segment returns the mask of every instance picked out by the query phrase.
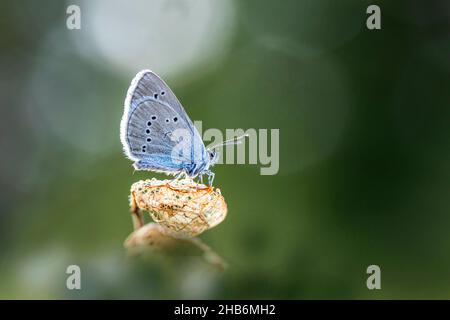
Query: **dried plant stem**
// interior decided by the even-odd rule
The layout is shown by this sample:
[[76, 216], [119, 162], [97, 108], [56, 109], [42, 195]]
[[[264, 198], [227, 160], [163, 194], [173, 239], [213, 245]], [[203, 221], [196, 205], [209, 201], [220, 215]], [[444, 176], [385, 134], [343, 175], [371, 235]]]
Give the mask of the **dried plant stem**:
[[130, 196], [130, 209], [132, 220], [134, 230], [136, 230], [142, 227], [143, 225], [143, 218], [142, 211], [137, 205], [135, 199], [134, 193], [132, 192]]

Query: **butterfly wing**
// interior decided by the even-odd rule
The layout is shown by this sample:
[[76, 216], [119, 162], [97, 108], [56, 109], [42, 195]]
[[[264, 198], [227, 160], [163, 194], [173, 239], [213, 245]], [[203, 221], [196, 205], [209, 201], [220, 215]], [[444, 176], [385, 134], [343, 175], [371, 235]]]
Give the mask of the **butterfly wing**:
[[121, 140], [125, 153], [134, 163], [134, 167], [138, 170], [148, 170], [175, 173], [182, 171], [191, 171], [193, 167], [201, 165], [207, 158], [206, 150], [198, 132], [187, 115], [177, 98], [163, 80], [149, 70], [145, 70], [138, 73], [133, 80], [128, 91], [121, 123]]

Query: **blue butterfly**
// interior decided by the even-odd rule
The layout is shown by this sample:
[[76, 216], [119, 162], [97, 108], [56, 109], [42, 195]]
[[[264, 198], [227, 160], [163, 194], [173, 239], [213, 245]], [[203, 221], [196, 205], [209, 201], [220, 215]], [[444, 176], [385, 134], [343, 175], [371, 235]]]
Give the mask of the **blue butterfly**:
[[239, 142], [239, 138], [230, 140], [207, 150], [197, 130], [174, 94], [164, 81], [150, 70], [143, 70], [134, 77], [128, 90], [124, 106], [124, 112], [121, 122], [121, 130], [120, 135], [125, 154], [130, 160], [134, 161], [133, 167], [137, 170], [147, 170], [174, 175], [178, 178], [183, 175], [193, 178], [200, 176], [201, 181], [204, 174], [208, 176], [208, 183], [211, 187], [215, 174], [209, 169], [218, 161], [218, 154], [215, 149], [220, 146]]

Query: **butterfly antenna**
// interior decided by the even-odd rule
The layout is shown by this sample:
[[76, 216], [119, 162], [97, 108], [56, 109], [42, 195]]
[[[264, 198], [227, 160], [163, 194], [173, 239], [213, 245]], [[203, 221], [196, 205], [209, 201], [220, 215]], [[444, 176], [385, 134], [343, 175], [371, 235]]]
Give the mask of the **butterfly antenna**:
[[245, 134], [240, 136], [232, 138], [233, 139], [226, 140], [218, 144], [216, 144], [209, 148], [211, 150], [224, 146], [237, 144], [241, 144], [245, 138], [249, 136], [248, 134]]

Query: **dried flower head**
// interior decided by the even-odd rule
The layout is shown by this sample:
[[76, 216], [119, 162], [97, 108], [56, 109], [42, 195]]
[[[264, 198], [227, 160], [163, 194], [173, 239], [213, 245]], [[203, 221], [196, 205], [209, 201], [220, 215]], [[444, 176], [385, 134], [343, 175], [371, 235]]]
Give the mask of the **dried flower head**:
[[[215, 226], [225, 219], [227, 212], [227, 207], [224, 199], [219, 189], [199, 184], [188, 178], [179, 180], [157, 180], [153, 178], [152, 180], [138, 181], [132, 185], [131, 190], [130, 201], [132, 212], [139, 214], [139, 210], [148, 211], [153, 220], [162, 226], [166, 230], [168, 234], [174, 237], [181, 238], [194, 237]], [[135, 228], [141, 227], [142, 222], [135, 222]]]

